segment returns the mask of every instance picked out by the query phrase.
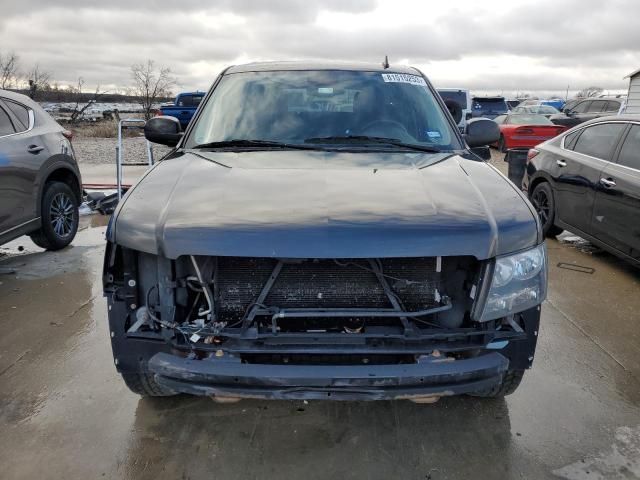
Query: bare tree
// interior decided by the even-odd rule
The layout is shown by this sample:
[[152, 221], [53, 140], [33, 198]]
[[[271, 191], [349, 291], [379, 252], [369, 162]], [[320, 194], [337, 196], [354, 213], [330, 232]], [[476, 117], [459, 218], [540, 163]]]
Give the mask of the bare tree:
[[177, 81], [171, 74], [170, 68], [162, 66], [158, 68], [155, 67], [155, 62], [149, 59], [146, 63], [139, 63], [131, 66], [131, 73], [134, 85], [131, 90], [132, 95], [136, 96], [140, 105], [142, 106], [146, 121], [151, 117], [151, 110], [154, 103], [159, 99], [170, 95], [170, 91], [172, 87], [176, 86]]
[[595, 97], [603, 93], [603, 88], [596, 86], [591, 86], [579, 91], [576, 95], [577, 98], [586, 98]]
[[71, 87], [75, 100], [75, 105], [70, 118], [71, 123], [74, 124], [78, 122], [87, 108], [88, 108], [95, 103], [99, 95], [106, 93], [100, 91], [100, 85], [97, 85], [95, 90], [88, 98], [82, 91], [85, 82], [83, 78], [79, 76], [76, 87]]
[[16, 81], [18, 74], [19, 57], [13, 52], [11, 52], [3, 56], [0, 52], [0, 89], [6, 89], [11, 87]]
[[49, 83], [52, 77], [51, 73], [40, 69], [39, 65], [35, 63], [35, 66], [29, 71], [27, 75], [26, 80], [28, 84], [29, 92], [29, 98], [35, 99], [38, 91], [44, 90], [49, 87]]

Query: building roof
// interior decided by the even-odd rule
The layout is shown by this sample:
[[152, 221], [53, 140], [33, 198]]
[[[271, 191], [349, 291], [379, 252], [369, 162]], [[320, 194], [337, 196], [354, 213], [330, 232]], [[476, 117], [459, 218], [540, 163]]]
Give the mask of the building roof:
[[638, 69], [624, 77], [625, 79], [627, 78], [631, 78], [636, 76], [636, 75], [640, 74], [640, 68]]

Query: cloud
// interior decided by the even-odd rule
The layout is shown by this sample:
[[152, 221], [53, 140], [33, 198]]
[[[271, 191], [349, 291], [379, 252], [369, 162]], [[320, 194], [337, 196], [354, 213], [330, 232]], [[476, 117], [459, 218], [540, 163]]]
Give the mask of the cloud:
[[139, 0], [85, 1], [80, 6], [73, 0], [32, 0], [7, 4], [0, 19], [0, 50], [18, 52], [25, 66], [36, 62], [53, 73], [59, 83], [72, 83], [81, 75], [89, 85], [127, 86], [130, 64], [150, 58], [172, 68], [182, 87], [206, 89], [224, 66], [238, 61], [297, 59], [380, 61], [386, 53], [394, 62], [402, 59], [423, 69], [437, 83], [486, 90], [554, 90], [566, 88], [567, 83], [579, 88], [596, 82], [606, 88], [623, 88], [626, 83], [621, 77], [640, 66], [640, 31], [632, 20], [640, 14], [640, 3], [633, 0], [613, 0], [603, 4], [596, 0], [538, 1], [519, 2], [488, 0], [481, 3], [465, 0], [452, 6], [414, 0], [324, 0], [316, 2], [289, 0], [185, 0], [180, 2], [160, 0]]

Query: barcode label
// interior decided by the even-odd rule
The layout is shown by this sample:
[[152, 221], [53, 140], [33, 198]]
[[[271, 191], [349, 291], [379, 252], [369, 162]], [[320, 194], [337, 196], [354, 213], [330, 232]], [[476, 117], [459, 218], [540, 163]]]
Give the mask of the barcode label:
[[420, 76], [416, 75], [405, 74], [395, 73], [383, 73], [382, 76], [384, 82], [397, 83], [408, 83], [413, 85], [422, 86], [426, 86], [426, 82], [424, 78]]

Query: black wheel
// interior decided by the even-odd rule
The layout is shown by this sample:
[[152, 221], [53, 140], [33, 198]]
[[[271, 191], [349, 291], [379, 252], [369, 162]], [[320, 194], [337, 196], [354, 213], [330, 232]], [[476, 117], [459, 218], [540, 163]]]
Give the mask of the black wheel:
[[163, 397], [177, 395], [174, 391], [166, 388], [158, 384], [152, 375], [147, 373], [123, 373], [122, 377], [127, 387], [134, 393], [144, 397]]
[[535, 187], [530, 197], [530, 199], [537, 212], [542, 224], [543, 234], [547, 237], [553, 237], [562, 233], [563, 229], [554, 225], [555, 210], [555, 206], [553, 194], [551, 187], [548, 182], [542, 182]]
[[51, 182], [45, 184], [41, 208], [41, 229], [31, 235], [32, 241], [37, 245], [48, 250], [59, 250], [69, 245], [76, 235], [79, 220], [78, 201], [73, 191], [65, 182]]
[[499, 398], [514, 393], [520, 384], [525, 372], [524, 370], [508, 370], [503, 377], [501, 383], [490, 389], [480, 391], [469, 394], [472, 396], [488, 398]]
[[500, 135], [500, 136], [497, 147], [500, 152], [505, 153], [506, 153], [506, 147], [505, 140], [503, 135]]

